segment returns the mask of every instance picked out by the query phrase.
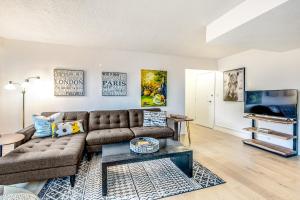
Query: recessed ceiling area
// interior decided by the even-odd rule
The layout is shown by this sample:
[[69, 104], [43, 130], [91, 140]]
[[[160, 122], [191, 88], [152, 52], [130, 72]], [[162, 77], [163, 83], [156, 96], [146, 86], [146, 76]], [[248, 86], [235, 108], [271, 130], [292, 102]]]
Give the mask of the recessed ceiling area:
[[289, 0], [271, 0], [267, 1], [253, 0], [246, 0], [235, 7], [223, 15], [206, 26], [206, 41], [209, 42], [226, 33], [246, 23], [267, 12], [287, 2]]
[[236, 47], [242, 47], [248, 49], [256, 49], [272, 51], [277, 51], [279, 52], [292, 50], [300, 47], [300, 11], [299, 13], [300, 5], [300, 0], [290, 0], [286, 1], [280, 0], [275, 0], [281, 4], [260, 15], [259, 15], [253, 19], [241, 24], [229, 31], [219, 35], [219, 36], [209, 42], [209, 44], [222, 45], [232, 45]]
[[[50, 0], [41, 1], [37, 0], [26, 1], [22, 0], [0, 0], [0, 37], [11, 39], [78, 46], [90, 46], [111, 49], [167, 54], [194, 57], [221, 58], [251, 48], [276, 51], [284, 51], [300, 47], [300, 40], [299, 36], [300, 30], [299, 12], [300, 0], [269, 0], [266, 4], [274, 5], [269, 10], [263, 7], [262, 1], [256, 0], [150, 0], [78, 0], [72, 1]], [[260, 14], [251, 18], [248, 12], [242, 12], [244, 18], [248, 19], [221, 34], [217, 34], [207, 42], [207, 30], [212, 24], [247, 2], [262, 10]], [[220, 24], [229, 25], [225, 22]]]

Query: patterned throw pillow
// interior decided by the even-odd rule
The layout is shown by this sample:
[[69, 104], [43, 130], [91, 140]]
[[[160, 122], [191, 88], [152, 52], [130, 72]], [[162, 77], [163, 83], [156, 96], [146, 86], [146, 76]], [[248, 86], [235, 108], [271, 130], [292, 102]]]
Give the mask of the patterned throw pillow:
[[83, 126], [82, 124], [82, 120], [77, 120], [79, 121], [73, 121], [57, 123], [53, 123], [52, 126], [53, 128], [52, 137], [60, 137], [68, 135], [80, 133], [84, 132]]
[[63, 119], [64, 113], [56, 113], [48, 117], [43, 116], [39, 115], [33, 115], [32, 118], [36, 131], [33, 136], [33, 137], [38, 138], [47, 137], [52, 135], [52, 123], [59, 122], [61, 122]]
[[167, 113], [164, 111], [158, 111], [160, 112], [154, 111], [144, 111], [144, 117], [143, 126], [146, 127], [166, 127], [167, 125], [167, 119], [166, 121]]

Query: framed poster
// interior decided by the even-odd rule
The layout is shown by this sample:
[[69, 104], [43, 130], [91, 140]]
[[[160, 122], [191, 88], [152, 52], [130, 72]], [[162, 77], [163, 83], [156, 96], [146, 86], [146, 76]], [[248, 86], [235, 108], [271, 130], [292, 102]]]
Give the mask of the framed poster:
[[147, 107], [166, 106], [167, 104], [167, 71], [155, 70], [147, 70], [143, 69], [142, 71], [141, 69], [141, 106], [143, 107]]
[[59, 69], [54, 69], [54, 95], [57, 96], [83, 96], [85, 95], [84, 90], [84, 72], [83, 70], [79, 70]]
[[226, 101], [242, 102], [244, 101], [245, 83], [245, 68], [241, 68], [237, 69], [226, 71], [223, 72], [223, 100]]
[[126, 96], [127, 94], [127, 73], [113, 72], [102, 72], [102, 96]]

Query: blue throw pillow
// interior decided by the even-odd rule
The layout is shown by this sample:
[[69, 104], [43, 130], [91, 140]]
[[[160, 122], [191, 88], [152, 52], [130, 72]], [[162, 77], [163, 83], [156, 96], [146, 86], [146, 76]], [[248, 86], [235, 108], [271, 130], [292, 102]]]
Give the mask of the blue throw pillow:
[[63, 119], [64, 113], [56, 113], [48, 117], [37, 115], [33, 115], [33, 117], [32, 117], [36, 131], [33, 136], [34, 137], [38, 137], [40, 138], [45, 137], [52, 136], [52, 123], [61, 122]]

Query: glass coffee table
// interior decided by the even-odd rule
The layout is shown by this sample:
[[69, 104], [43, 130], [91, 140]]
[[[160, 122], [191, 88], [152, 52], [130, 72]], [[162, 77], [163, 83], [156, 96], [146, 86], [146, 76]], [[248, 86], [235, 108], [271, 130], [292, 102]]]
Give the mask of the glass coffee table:
[[159, 139], [160, 145], [160, 150], [154, 153], [148, 154], [138, 154], [131, 151], [129, 147], [130, 146], [129, 142], [118, 143], [114, 144], [102, 145], [102, 160], [101, 162], [102, 166], [102, 195], [105, 196], [107, 195], [107, 168], [111, 166], [144, 161], [159, 159], [168, 158], [183, 172], [189, 177], [193, 177], [193, 151], [190, 149], [184, 146], [179, 142], [171, 139]]

